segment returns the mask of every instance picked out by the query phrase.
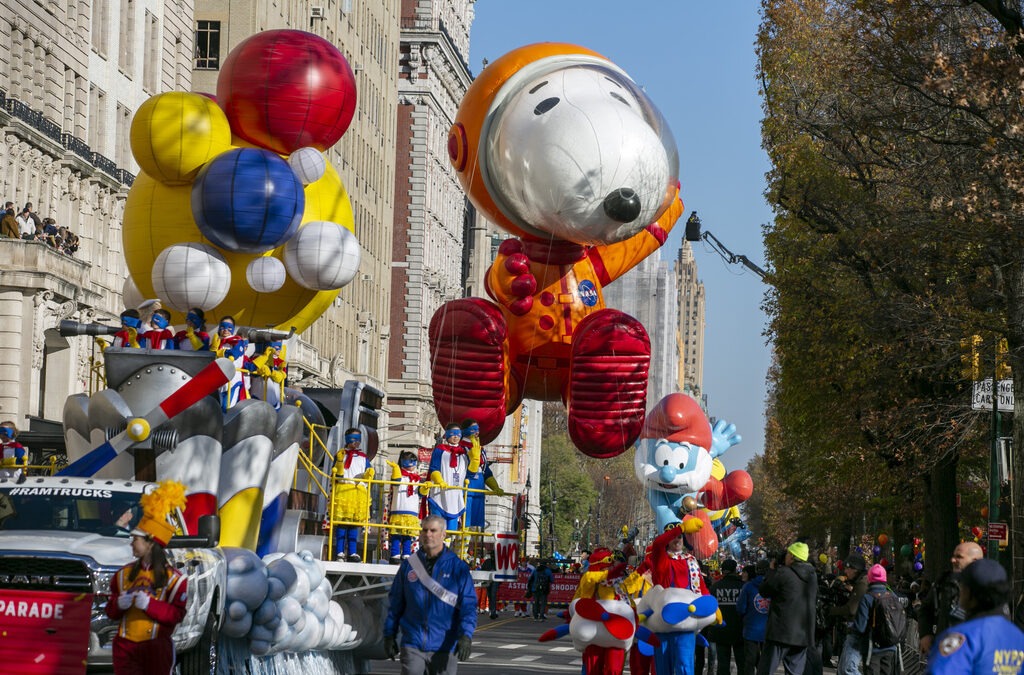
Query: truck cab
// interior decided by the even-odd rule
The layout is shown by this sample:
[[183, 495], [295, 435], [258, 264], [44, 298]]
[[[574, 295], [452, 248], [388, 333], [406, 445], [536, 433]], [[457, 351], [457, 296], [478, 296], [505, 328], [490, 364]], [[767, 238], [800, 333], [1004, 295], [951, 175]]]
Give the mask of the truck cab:
[[[108, 666], [112, 663], [111, 644], [118, 627], [105, 613], [112, 575], [133, 559], [129, 534], [143, 515], [138, 498], [157, 487], [155, 483], [95, 478], [47, 477], [23, 477], [0, 479], [0, 625], [15, 624], [24, 632], [33, 619], [44, 622], [49, 613], [50, 626], [39, 625], [38, 635], [26, 632], [17, 643], [26, 658], [36, 659], [48, 649], [63, 653], [85, 654], [88, 666]], [[214, 516], [202, 522], [203, 532], [191, 533], [185, 529], [184, 519], [177, 513], [177, 532], [167, 548], [168, 558], [188, 579], [187, 613], [172, 635], [184, 673], [210, 672], [216, 660], [216, 636], [223, 613], [226, 572], [225, 554], [217, 547], [218, 527]], [[85, 613], [89, 616], [87, 630], [84, 624]], [[71, 618], [84, 617], [76, 623]]]

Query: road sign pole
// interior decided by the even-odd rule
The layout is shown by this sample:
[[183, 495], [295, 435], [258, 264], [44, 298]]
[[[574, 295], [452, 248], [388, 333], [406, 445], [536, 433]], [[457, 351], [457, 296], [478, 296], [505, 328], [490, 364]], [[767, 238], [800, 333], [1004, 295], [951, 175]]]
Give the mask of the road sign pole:
[[[989, 513], [988, 522], [994, 522], [999, 520], [998, 505], [999, 507], [1000, 485], [998, 468], [999, 454], [999, 440], [1001, 433], [1001, 416], [999, 410], [999, 339], [994, 339], [995, 360], [993, 364], [992, 397], [992, 429], [990, 459], [990, 476]], [[987, 544], [987, 558], [997, 559], [999, 552], [999, 542], [988, 537]]]

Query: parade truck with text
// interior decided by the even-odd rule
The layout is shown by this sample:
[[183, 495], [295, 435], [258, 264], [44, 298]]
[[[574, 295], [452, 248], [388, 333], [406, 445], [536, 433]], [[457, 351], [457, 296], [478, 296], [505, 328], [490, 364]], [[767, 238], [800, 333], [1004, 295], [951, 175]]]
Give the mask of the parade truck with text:
[[[111, 579], [118, 569], [133, 560], [129, 534], [142, 516], [139, 497], [156, 487], [154, 483], [94, 478], [25, 477], [0, 479], [0, 654], [5, 672], [34, 673], [81, 673], [88, 667], [108, 667], [112, 661], [111, 644], [118, 627], [105, 613]], [[214, 515], [201, 519], [197, 533], [189, 533], [179, 513], [175, 514], [181, 534], [172, 539], [167, 552], [172, 564], [188, 577], [187, 615], [172, 635], [182, 673], [211, 673], [216, 665], [217, 631], [223, 614], [227, 568], [224, 554], [218, 546], [219, 523]]]

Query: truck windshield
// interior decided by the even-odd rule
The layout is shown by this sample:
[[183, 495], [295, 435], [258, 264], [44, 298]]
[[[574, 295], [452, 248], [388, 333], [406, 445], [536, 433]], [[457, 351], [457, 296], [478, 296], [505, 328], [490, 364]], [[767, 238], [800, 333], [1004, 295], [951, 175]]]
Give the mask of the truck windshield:
[[0, 530], [61, 530], [127, 537], [142, 515], [138, 493], [105, 488], [77, 487], [5, 486], [0, 490]]

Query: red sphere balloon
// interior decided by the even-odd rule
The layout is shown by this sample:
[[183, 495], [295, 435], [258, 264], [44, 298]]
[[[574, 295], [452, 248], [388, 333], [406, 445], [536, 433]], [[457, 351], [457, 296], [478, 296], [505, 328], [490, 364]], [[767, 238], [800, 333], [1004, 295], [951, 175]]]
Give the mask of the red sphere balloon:
[[880, 533], [877, 538], [878, 543], [882, 546], [886, 546], [889, 540], [889, 539], [886, 533]]
[[336, 47], [321, 37], [304, 31], [282, 29], [261, 32], [246, 39], [232, 50], [225, 61], [218, 79], [216, 99], [228, 118], [233, 132], [253, 144], [283, 154], [288, 154], [302, 147], [311, 146], [323, 151], [336, 143], [347, 129], [353, 117], [356, 104], [355, 79], [348, 62]]

